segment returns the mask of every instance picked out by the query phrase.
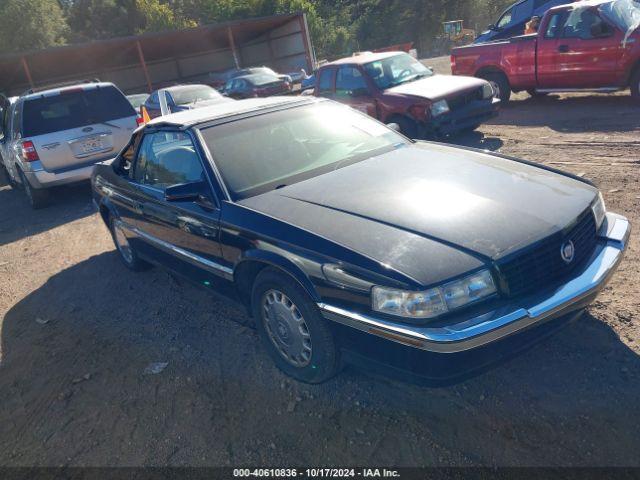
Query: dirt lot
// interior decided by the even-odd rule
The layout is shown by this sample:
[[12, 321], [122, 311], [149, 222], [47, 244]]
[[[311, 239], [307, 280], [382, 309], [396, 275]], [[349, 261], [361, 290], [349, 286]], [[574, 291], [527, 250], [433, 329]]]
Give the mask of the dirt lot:
[[[640, 235], [633, 236], [626, 260], [606, 291], [581, 320], [513, 360], [465, 382], [444, 388], [427, 388], [348, 369], [337, 378], [321, 386], [304, 386], [282, 376], [263, 352], [254, 333], [243, 325], [245, 313], [157, 270], [134, 275], [118, 262], [107, 231], [93, 212], [87, 186], [58, 190], [56, 204], [44, 211], [30, 211], [22, 194], [0, 182], [0, 464], [5, 465], [333, 465], [626, 465], [640, 466]], [[640, 226], [640, 108], [631, 106], [628, 95], [604, 96], [578, 95], [532, 99], [522, 93], [494, 122], [455, 142], [504, 152], [582, 174], [600, 185], [609, 209], [626, 215]], [[150, 362], [169, 362], [165, 370], [155, 375], [143, 374]]]

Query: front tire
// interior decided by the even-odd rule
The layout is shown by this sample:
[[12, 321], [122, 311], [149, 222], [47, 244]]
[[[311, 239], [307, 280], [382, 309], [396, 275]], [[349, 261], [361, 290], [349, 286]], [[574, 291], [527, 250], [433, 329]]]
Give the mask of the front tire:
[[19, 173], [23, 188], [30, 206], [34, 209], [40, 209], [46, 207], [49, 203], [49, 194], [47, 190], [41, 189], [36, 189], [32, 187], [26, 177], [21, 170]]
[[146, 261], [141, 260], [129, 242], [121, 221], [110, 216], [109, 224], [109, 228], [120, 259], [127, 268], [133, 271], [143, 271], [148, 269], [151, 267]]
[[326, 381], [335, 375], [339, 368], [339, 355], [333, 336], [325, 320], [320, 314], [316, 305], [303, 288], [288, 276], [272, 268], [267, 268], [260, 273], [256, 279], [252, 293], [252, 309], [257, 329], [263, 344], [276, 365], [286, 374], [302, 382], [316, 384]]
[[495, 93], [495, 96], [499, 98], [503, 104], [507, 104], [509, 102], [511, 95], [511, 88], [508, 79], [504, 73], [498, 72], [490, 72], [488, 73], [480, 74], [479, 77], [489, 82], [493, 88]]

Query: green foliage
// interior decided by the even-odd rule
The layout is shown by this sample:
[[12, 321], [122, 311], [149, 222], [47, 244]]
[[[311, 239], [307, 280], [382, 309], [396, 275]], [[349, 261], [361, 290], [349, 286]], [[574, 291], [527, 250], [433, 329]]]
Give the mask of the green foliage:
[[39, 48], [54, 45], [137, 34], [146, 32], [186, 28], [199, 25], [262, 16], [305, 11], [314, 46], [319, 58], [332, 58], [360, 50], [374, 49], [392, 44], [413, 41], [423, 54], [429, 50], [435, 37], [442, 34], [442, 21], [463, 19], [466, 27], [480, 30], [497, 19], [498, 14], [513, 0], [58, 0], [0, 0], [0, 52]]
[[53, 45], [63, 44], [65, 40], [65, 35], [68, 31], [61, 7], [56, 0], [1, 0], [0, 5], [0, 53], [44, 48]]

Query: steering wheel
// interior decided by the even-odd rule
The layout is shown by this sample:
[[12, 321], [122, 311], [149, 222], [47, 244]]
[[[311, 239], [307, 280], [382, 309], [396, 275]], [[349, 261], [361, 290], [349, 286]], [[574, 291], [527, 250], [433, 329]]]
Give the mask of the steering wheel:
[[401, 71], [399, 77], [397, 78], [403, 78], [406, 76], [408, 76], [414, 73], [410, 68], [408, 68]]

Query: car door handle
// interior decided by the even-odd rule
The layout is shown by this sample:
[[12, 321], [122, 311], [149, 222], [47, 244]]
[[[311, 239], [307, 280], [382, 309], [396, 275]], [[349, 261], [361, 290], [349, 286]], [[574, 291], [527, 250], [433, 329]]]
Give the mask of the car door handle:
[[570, 51], [570, 49], [568, 45], [560, 45], [558, 48], [558, 52], [562, 53], [566, 53]]

